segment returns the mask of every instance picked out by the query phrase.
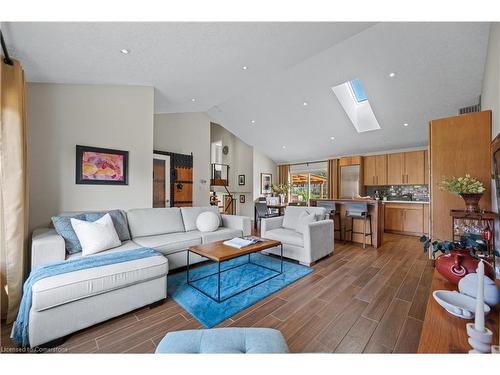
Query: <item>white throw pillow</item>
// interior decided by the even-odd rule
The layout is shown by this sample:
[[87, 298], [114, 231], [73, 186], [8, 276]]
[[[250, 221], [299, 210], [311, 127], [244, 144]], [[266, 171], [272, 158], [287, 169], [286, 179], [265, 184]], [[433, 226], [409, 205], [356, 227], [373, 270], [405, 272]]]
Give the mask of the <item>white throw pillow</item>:
[[308, 213], [307, 211], [303, 211], [299, 216], [295, 230], [300, 233], [303, 234], [309, 224], [316, 221], [316, 215], [313, 213]]
[[93, 222], [89, 222], [72, 218], [71, 219], [71, 224], [78, 238], [82, 247], [82, 255], [84, 256], [93, 254], [112, 248], [122, 245], [113, 223], [111, 216], [108, 213], [99, 219]]
[[206, 211], [199, 214], [196, 220], [196, 226], [200, 232], [212, 232], [216, 230], [219, 226], [220, 222], [219, 217], [215, 212], [210, 211]]

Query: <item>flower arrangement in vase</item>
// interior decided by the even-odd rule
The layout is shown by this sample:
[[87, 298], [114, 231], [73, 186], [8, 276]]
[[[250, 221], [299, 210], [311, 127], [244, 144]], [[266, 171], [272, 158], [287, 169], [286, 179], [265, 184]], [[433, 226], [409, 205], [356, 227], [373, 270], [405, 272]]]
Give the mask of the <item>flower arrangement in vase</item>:
[[281, 203], [285, 203], [285, 199], [288, 195], [288, 193], [290, 189], [290, 185], [286, 184], [272, 184], [271, 187], [271, 189], [274, 195], [276, 195], [280, 197]]
[[448, 178], [444, 176], [439, 184], [440, 189], [447, 192], [459, 195], [464, 199], [466, 207], [465, 211], [472, 213], [480, 212], [479, 202], [485, 190], [484, 184], [467, 174], [465, 176], [456, 178], [457, 177]]

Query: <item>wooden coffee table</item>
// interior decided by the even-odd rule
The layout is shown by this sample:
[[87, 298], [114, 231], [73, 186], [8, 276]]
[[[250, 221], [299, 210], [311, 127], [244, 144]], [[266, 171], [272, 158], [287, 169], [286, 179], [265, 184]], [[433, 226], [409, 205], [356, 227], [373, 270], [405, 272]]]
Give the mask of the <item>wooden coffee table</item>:
[[[240, 249], [224, 245], [223, 241], [219, 241], [211, 243], [190, 247], [187, 252], [187, 284], [218, 303], [223, 302], [250, 289], [282, 274], [283, 272], [283, 246], [280, 241], [264, 239], [256, 237], [252, 237], [261, 240], [258, 243], [244, 247]], [[232, 294], [222, 299], [220, 294], [221, 274], [235, 268], [242, 266], [246, 264], [252, 264], [272, 271], [275, 273], [269, 277], [254, 284], [249, 287]], [[190, 253], [194, 253], [217, 263], [217, 272], [201, 277], [195, 280], [190, 280]], [[274, 269], [251, 261], [251, 254], [279, 246], [280, 246], [280, 271]], [[215, 298], [192, 283], [209, 277], [217, 274], [217, 298]], [[248, 261], [244, 263], [225, 269], [221, 270], [221, 264], [225, 261], [231, 260], [245, 255], [248, 255]]]

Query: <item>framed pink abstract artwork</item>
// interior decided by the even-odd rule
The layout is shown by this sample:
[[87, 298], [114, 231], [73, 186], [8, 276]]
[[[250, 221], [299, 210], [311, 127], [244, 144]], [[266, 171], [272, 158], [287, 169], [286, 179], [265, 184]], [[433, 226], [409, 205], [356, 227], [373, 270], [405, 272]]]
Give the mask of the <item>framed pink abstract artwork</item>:
[[101, 148], [77, 145], [76, 148], [76, 184], [94, 184], [117, 185], [128, 185], [128, 151]]

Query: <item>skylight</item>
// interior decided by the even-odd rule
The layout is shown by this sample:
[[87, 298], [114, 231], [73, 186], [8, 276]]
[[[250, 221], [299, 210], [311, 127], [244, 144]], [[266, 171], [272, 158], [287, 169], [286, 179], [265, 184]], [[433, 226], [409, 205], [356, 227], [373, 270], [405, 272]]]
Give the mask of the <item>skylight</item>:
[[367, 97], [361, 82], [360, 80], [356, 78], [349, 82], [355, 98], [358, 103], [360, 103], [367, 100]]
[[366, 93], [360, 80], [356, 78], [350, 81], [345, 82], [332, 88], [332, 89], [352, 123], [358, 133], [368, 131], [380, 129], [380, 126], [373, 112]]

